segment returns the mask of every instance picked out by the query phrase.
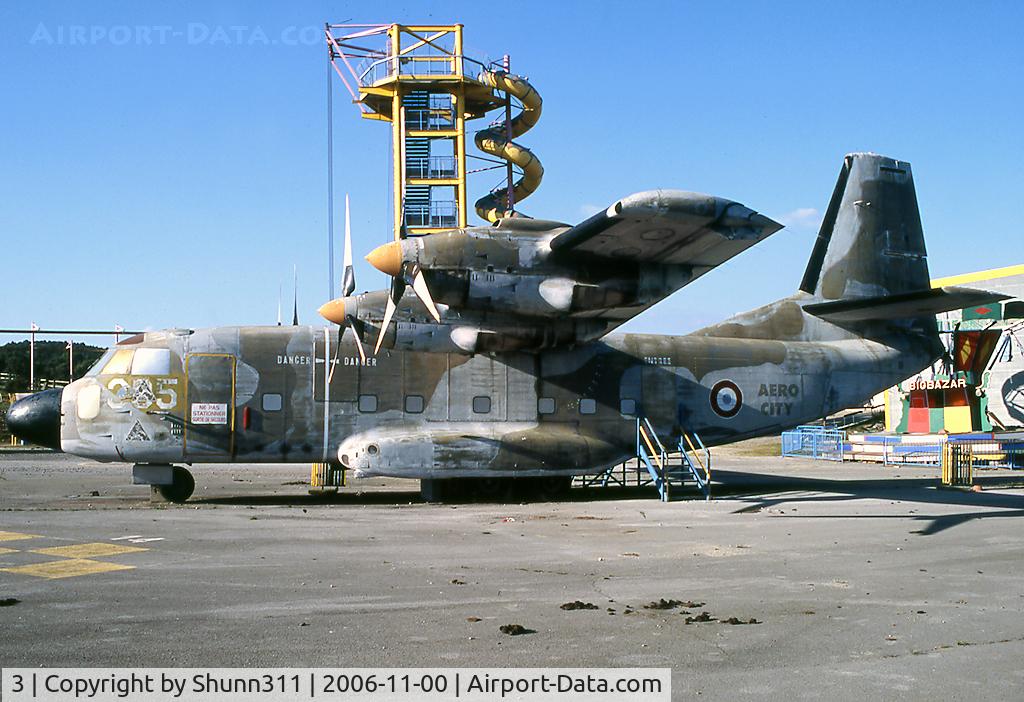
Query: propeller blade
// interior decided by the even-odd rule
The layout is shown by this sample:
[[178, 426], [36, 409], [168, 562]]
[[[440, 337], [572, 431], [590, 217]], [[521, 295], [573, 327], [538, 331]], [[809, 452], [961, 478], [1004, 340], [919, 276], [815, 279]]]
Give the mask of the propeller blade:
[[342, 296], [344, 297], [352, 294], [356, 287], [354, 270], [352, 262], [351, 228], [350, 221], [349, 195], [346, 193], [345, 204], [345, 223], [343, 265]]
[[366, 360], [366, 354], [361, 339], [360, 330], [358, 327], [358, 321], [349, 315], [346, 319], [346, 325], [352, 330], [358, 352], [362, 363], [365, 364]]
[[343, 320], [338, 324], [339, 330], [338, 341], [336, 347], [334, 360], [333, 360], [328, 378], [328, 385], [332, 382], [334, 373], [340, 357], [345, 329], [351, 329], [353, 334], [357, 349], [361, 361], [365, 366], [366, 360], [366, 354], [361, 339], [361, 322], [351, 315], [346, 314]]
[[381, 346], [388, 327], [396, 309], [396, 306], [391, 297], [388, 297], [386, 305], [385, 313], [374, 349], [374, 356], [378, 353]]
[[413, 279], [413, 290], [417, 296], [425, 306], [436, 322], [440, 322], [440, 315], [429, 291], [423, 272], [417, 266]]
[[344, 332], [344, 327], [339, 325], [339, 331], [337, 344], [335, 346], [335, 353], [330, 365], [330, 370], [328, 376], [327, 383], [329, 387], [333, 379], [334, 373], [339, 361], [342, 343], [342, 339]]
[[383, 341], [385, 335], [397, 308], [397, 304], [404, 292], [406, 284], [402, 278], [396, 277], [392, 280], [391, 290], [386, 304], [385, 313], [374, 350], [374, 356], [378, 353]]

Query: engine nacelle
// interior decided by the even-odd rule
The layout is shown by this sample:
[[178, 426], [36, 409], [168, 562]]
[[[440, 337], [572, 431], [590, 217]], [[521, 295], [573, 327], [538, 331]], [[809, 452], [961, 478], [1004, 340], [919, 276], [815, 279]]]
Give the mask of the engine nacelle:
[[456, 309], [496, 311], [523, 316], [558, 317], [568, 314], [591, 312], [617, 307], [641, 305], [658, 300], [687, 283], [693, 277], [689, 266], [639, 266], [634, 262], [583, 261], [553, 254], [549, 245], [550, 239], [565, 229], [563, 225], [541, 231], [494, 228], [454, 230], [391, 242], [375, 249], [367, 258], [378, 269], [390, 275], [401, 275], [413, 270], [421, 270], [434, 301]]
[[[467, 354], [509, 351], [532, 351], [559, 346], [569, 346], [599, 338], [609, 331], [609, 321], [596, 318], [571, 318], [530, 317], [470, 310], [460, 310], [441, 305], [442, 321], [435, 323], [420, 300], [411, 295], [404, 295], [394, 316], [394, 322], [387, 327], [381, 344], [382, 348], [414, 351]], [[332, 310], [321, 309], [321, 314], [329, 313], [340, 324], [347, 316], [355, 320], [363, 343], [374, 344], [379, 334], [387, 302], [387, 292], [375, 291], [331, 301]]]

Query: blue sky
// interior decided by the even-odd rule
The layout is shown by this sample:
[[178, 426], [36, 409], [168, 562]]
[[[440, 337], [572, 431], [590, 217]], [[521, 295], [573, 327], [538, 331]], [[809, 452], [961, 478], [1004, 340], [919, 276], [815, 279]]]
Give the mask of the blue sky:
[[[682, 188], [733, 198], [791, 226], [629, 323], [628, 331], [682, 333], [795, 290], [845, 152], [869, 150], [912, 161], [934, 277], [1024, 262], [1018, 210], [1024, 194], [1024, 44], [1018, 36], [1024, 13], [1018, 3], [889, 2], [850, 3], [722, 2], [517, 2], [507, 18], [495, 3], [335, 2], [257, 3], [13, 2], [0, 5], [1, 78], [6, 94], [0, 114], [0, 232], [7, 260], [0, 326], [148, 328], [273, 323], [282, 281], [288, 315], [292, 264], [300, 269], [299, 310], [302, 322], [316, 322], [315, 309], [327, 299], [325, 103], [326, 57], [317, 31], [324, 21], [464, 23], [468, 52], [498, 58], [505, 52], [545, 98], [543, 119], [522, 141], [539, 155], [546, 169], [544, 184], [520, 209], [533, 216], [573, 222], [631, 192], [658, 187]], [[388, 127], [360, 119], [335, 82], [336, 222], [345, 191], [352, 194], [355, 250], [362, 254], [388, 239]], [[387, 280], [359, 259], [358, 290], [382, 287]], [[493, 184], [485, 179], [472, 197]]]

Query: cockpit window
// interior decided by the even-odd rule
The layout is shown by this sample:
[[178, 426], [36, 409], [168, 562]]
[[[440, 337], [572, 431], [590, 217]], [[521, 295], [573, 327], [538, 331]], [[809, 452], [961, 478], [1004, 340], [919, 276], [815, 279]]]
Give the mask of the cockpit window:
[[134, 349], [117, 349], [111, 358], [102, 369], [101, 373], [105, 375], [117, 374], [119, 375], [128, 374], [134, 351]]
[[91, 377], [99, 375], [101, 371], [109, 361], [114, 354], [116, 350], [111, 348], [106, 350], [100, 358], [93, 365], [85, 375], [87, 377]]
[[134, 375], [168, 375], [170, 371], [170, 349], [158, 348], [140, 348], [135, 350], [130, 372]]
[[171, 371], [171, 361], [170, 350], [166, 348], [112, 348], [107, 350], [88, 372], [86, 376], [109, 375], [169, 375]]

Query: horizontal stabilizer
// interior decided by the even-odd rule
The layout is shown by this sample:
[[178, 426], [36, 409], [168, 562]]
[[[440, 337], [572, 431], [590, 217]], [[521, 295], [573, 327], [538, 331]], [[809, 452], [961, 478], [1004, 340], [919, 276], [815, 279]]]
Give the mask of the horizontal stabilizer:
[[944, 287], [920, 291], [876, 297], [848, 299], [805, 305], [804, 311], [831, 322], [857, 322], [873, 320], [893, 320], [928, 316], [959, 309], [994, 303], [1009, 298], [1009, 296], [989, 291], [960, 287]]

